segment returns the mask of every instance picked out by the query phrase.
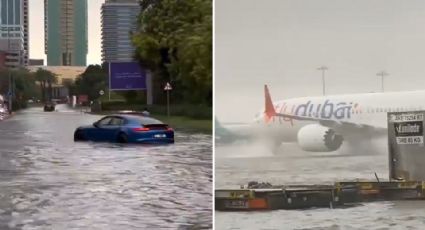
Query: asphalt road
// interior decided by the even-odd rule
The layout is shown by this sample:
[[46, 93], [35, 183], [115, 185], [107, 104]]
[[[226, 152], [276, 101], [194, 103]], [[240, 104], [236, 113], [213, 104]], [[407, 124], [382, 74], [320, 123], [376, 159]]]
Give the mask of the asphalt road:
[[43, 112], [41, 108], [32, 108], [18, 113], [11, 118], [0, 122], [0, 229], [207, 229], [212, 227], [212, 139], [210, 135], [180, 132], [176, 129], [176, 143], [172, 145], [158, 146], [121, 145], [106, 143], [73, 143], [73, 132], [77, 126], [92, 123], [101, 117], [81, 113], [71, 110], [64, 106], [57, 106], [58, 112]]

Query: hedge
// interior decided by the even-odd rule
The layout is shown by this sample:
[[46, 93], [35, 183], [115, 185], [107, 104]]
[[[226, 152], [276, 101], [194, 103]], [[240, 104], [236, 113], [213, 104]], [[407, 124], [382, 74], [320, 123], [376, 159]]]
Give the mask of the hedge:
[[[142, 103], [138, 104], [130, 104], [123, 101], [103, 101], [102, 104], [102, 111], [115, 111], [126, 110], [143, 111], [146, 107], [150, 112], [152, 114], [163, 115], [167, 115], [167, 105], [147, 105]], [[183, 116], [190, 117], [196, 119], [212, 119], [212, 107], [204, 105], [199, 105], [177, 104], [179, 105], [172, 104], [170, 107], [170, 115], [177, 116]]]

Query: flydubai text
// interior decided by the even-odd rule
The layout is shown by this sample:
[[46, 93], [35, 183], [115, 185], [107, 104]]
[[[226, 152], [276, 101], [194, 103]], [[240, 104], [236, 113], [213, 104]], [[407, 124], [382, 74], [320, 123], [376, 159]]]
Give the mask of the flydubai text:
[[[329, 100], [325, 100], [324, 103], [312, 103], [312, 101], [308, 101], [304, 104], [294, 105], [291, 112], [296, 116], [308, 117], [312, 117], [326, 119], [351, 119], [351, 113], [360, 111], [359, 107], [357, 103], [349, 102], [333, 102]], [[286, 108], [283, 109], [286, 110]]]

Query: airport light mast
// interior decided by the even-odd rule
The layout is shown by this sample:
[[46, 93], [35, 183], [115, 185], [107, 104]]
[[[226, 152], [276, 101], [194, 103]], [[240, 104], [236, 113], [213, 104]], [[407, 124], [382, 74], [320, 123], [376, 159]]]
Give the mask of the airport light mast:
[[322, 85], [323, 95], [326, 95], [325, 82], [325, 71], [328, 70], [328, 67], [327, 67], [323, 65], [324, 66], [322, 66], [318, 68], [317, 69], [317, 70], [321, 70], [322, 72]]
[[384, 77], [389, 75], [386, 71], [382, 70], [384, 71], [381, 71], [376, 74], [377, 76], [381, 76], [381, 92], [384, 92]]

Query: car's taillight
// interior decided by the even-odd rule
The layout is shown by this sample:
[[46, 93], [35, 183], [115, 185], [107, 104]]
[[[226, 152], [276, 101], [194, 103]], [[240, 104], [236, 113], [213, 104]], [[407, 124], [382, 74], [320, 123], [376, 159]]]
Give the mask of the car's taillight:
[[150, 131], [150, 129], [145, 127], [141, 128], [134, 128], [132, 129], [133, 131], [138, 132]]
[[173, 131], [173, 129], [171, 128], [167, 128], [167, 131]]

